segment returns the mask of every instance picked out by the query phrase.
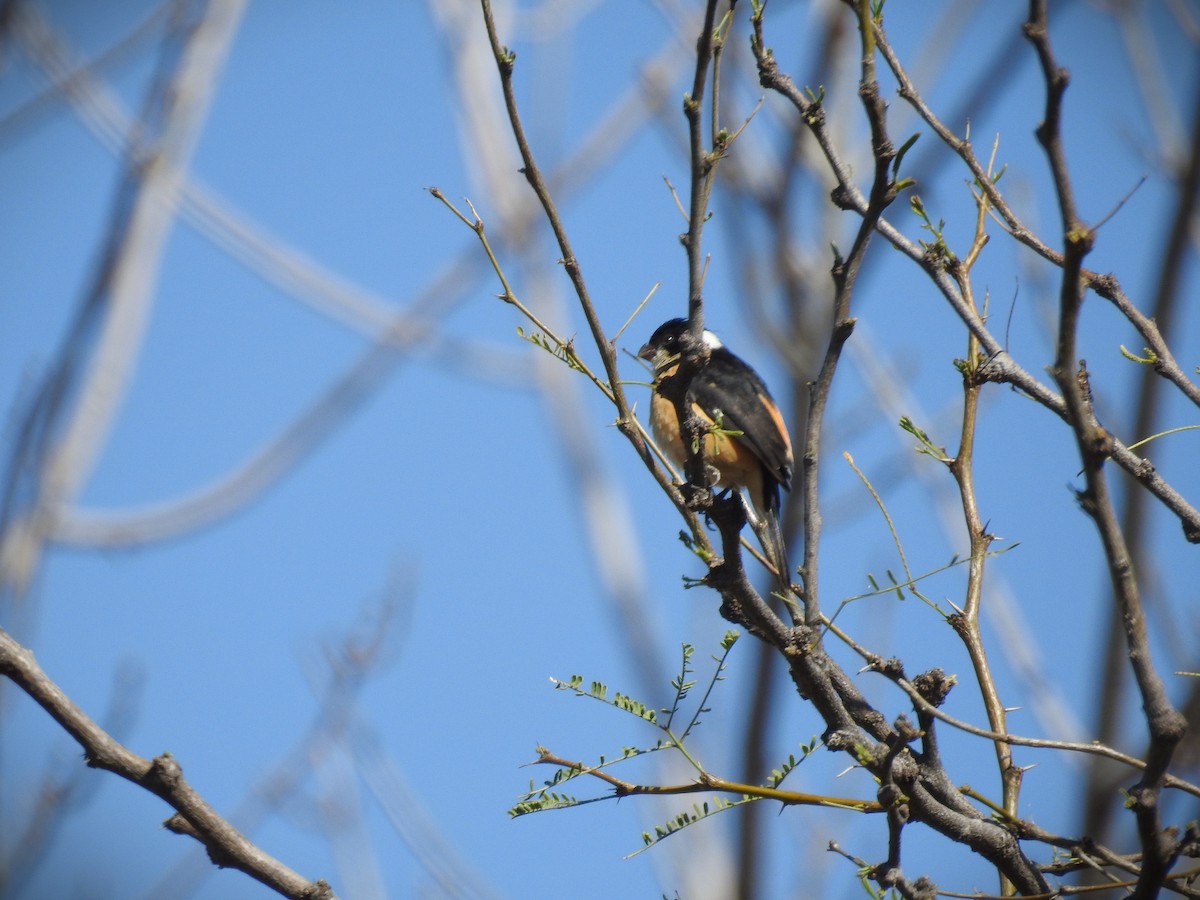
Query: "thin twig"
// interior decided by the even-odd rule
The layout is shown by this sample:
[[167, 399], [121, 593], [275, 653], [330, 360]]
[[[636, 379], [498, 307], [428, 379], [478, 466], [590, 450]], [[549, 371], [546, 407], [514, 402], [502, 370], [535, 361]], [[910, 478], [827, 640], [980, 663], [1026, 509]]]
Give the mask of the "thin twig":
[[[979, 511], [974, 479], [974, 453], [980, 394], [983, 383], [979, 376], [982, 361], [977, 338], [968, 331], [966, 356], [962, 363], [963, 399], [959, 446], [948, 467], [958, 486], [964, 521], [968, 535], [970, 550], [966, 595], [961, 614], [950, 617], [950, 621], [966, 647], [981, 694], [991, 730], [1000, 734], [1007, 733], [1007, 713], [999, 693], [983, 641], [980, 622], [985, 564], [993, 537], [987, 531]], [[986, 229], [990, 205], [985, 192], [973, 192], [976, 202], [975, 236], [967, 253], [951, 263], [951, 271], [967, 303], [983, 314], [975, 300], [970, 273], [988, 240]], [[1016, 818], [1023, 770], [1014, 765], [1010, 744], [1003, 741], [993, 741], [1002, 789], [1004, 813]], [[997, 139], [985, 175], [986, 181], [992, 182]], [[1000, 885], [1000, 894], [1012, 895], [1013, 886], [1002, 874]]]
[[883, 808], [877, 801], [835, 797], [783, 790], [763, 785], [753, 785], [722, 778], [711, 774], [702, 769], [696, 781], [673, 785], [646, 785], [625, 781], [599, 768], [563, 758], [540, 746], [536, 762], [561, 767], [579, 775], [586, 775], [599, 779], [614, 788], [613, 798], [638, 795], [674, 795], [706, 792], [727, 793], [777, 801], [785, 806], [802, 805], [827, 807], [867, 813], [883, 812]]

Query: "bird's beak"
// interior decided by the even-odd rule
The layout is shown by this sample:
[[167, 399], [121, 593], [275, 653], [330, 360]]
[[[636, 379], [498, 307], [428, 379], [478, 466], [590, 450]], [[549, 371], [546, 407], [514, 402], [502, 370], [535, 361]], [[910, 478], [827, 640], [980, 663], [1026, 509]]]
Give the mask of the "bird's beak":
[[672, 354], [663, 348], [647, 343], [638, 352], [638, 357], [649, 361], [652, 371], [656, 377], [680, 359], [680, 354]]

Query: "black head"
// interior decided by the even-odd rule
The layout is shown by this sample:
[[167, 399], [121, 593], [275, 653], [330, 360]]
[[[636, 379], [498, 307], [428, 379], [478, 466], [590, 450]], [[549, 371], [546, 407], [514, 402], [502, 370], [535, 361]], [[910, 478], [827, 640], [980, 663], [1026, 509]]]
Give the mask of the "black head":
[[677, 355], [682, 349], [681, 342], [686, 340], [688, 325], [687, 319], [676, 318], [667, 321], [658, 327], [654, 332], [647, 343], [639, 350], [638, 357], [652, 361], [657, 354]]
[[[688, 320], [680, 318], [674, 318], [657, 327], [647, 343], [638, 351], [638, 356], [651, 362], [656, 372], [678, 359], [687, 347], [690, 336]], [[704, 330], [703, 341], [711, 351], [723, 345], [714, 333]]]

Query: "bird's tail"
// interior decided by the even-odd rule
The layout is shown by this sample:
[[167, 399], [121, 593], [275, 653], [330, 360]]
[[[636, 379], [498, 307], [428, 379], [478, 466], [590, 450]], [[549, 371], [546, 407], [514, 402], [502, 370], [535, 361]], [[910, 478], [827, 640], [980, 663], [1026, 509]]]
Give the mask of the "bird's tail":
[[784, 601], [790, 603], [793, 598], [791, 584], [791, 571], [788, 561], [786, 544], [781, 525], [781, 500], [778, 486], [764, 490], [761, 507], [755, 529], [766, 554], [777, 572], [779, 589], [782, 593]]

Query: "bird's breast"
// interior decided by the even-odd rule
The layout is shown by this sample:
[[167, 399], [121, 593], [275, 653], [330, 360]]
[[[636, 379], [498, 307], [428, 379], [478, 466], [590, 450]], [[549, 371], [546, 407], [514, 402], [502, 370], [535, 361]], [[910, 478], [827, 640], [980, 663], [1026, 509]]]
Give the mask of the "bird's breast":
[[[716, 484], [721, 487], [754, 487], [762, 483], [762, 464], [748, 446], [735, 436], [714, 428], [713, 418], [700, 406], [693, 404], [693, 409], [706, 430], [704, 438], [704, 456], [706, 464], [720, 473]], [[650, 419], [651, 429], [660, 447], [680, 469], [686, 464], [686, 455], [679, 422], [673, 403], [656, 392], [652, 396]]]

